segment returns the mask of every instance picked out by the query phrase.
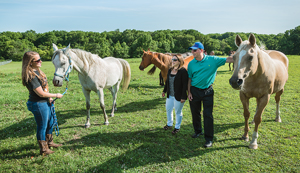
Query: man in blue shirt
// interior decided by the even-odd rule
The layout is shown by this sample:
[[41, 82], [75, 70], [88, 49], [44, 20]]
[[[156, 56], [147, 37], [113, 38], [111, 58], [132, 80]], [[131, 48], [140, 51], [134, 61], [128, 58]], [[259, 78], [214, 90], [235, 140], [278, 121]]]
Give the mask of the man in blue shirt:
[[204, 132], [204, 135], [206, 142], [203, 147], [211, 147], [213, 139], [214, 131], [212, 110], [213, 112], [213, 99], [214, 91], [212, 85], [215, 79], [216, 73], [218, 68], [226, 63], [233, 62], [233, 57], [222, 58], [215, 56], [204, 55], [204, 45], [200, 42], [196, 42], [193, 46], [188, 49], [192, 51], [194, 58], [188, 65], [188, 73], [189, 77], [188, 84], [188, 97], [190, 105], [192, 116], [193, 125], [195, 133], [192, 137], [196, 138], [203, 134], [202, 130], [201, 121], [201, 103], [203, 103]]

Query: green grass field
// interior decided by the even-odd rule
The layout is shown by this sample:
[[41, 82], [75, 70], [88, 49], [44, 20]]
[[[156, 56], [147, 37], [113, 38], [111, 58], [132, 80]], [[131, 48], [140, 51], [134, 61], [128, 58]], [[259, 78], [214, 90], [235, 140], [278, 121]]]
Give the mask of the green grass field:
[[[158, 74], [159, 70], [152, 76], [147, 75], [148, 68], [143, 72], [138, 69], [141, 59], [128, 59], [131, 66], [132, 76], [128, 90], [118, 92], [118, 110], [113, 117], [109, 117], [109, 126], [103, 125], [104, 120], [96, 92], [91, 94], [91, 128], [84, 129], [86, 118], [85, 101], [77, 75], [74, 70], [70, 75], [69, 90], [63, 98], [56, 101], [56, 110], [60, 131], [60, 135], [54, 138], [54, 142], [64, 144], [60, 149], [53, 149], [55, 153], [46, 157], [39, 156], [39, 149], [36, 139], [36, 125], [33, 115], [27, 110], [26, 103], [28, 96], [28, 91], [21, 83], [21, 62], [14, 62], [0, 67], [0, 172], [300, 172], [300, 141], [299, 116], [300, 112], [299, 93], [300, 56], [288, 56], [290, 61], [289, 70], [289, 78], [281, 99], [281, 113], [282, 123], [275, 123], [275, 100], [273, 95], [263, 114], [263, 119], [259, 128], [258, 149], [252, 150], [248, 148], [249, 143], [238, 139], [243, 135], [244, 124], [243, 109], [239, 97], [239, 91], [232, 89], [228, 82], [232, 73], [228, 71], [228, 64], [219, 68], [214, 86], [215, 94], [214, 116], [215, 120], [215, 136], [213, 147], [208, 149], [203, 148], [204, 140], [203, 136], [196, 139], [190, 138], [193, 133], [192, 121], [188, 101], [183, 109], [184, 115], [180, 132], [175, 136], [171, 134], [171, 130], [166, 131], [162, 128], [166, 124], [165, 99], [160, 96], [163, 88], [159, 85]], [[43, 62], [42, 69], [49, 79], [50, 93], [64, 92], [64, 87], [56, 88], [52, 85], [54, 67], [51, 62]], [[112, 97], [109, 91], [105, 89], [105, 104], [109, 115], [112, 104]], [[256, 106], [255, 99], [250, 99], [251, 119], [253, 118]], [[252, 136], [254, 125], [250, 125], [250, 137]]]

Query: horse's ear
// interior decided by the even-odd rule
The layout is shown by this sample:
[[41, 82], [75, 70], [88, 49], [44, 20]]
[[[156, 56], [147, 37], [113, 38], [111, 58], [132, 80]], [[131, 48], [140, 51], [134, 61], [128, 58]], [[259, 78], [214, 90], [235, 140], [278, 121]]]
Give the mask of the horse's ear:
[[256, 38], [255, 38], [254, 34], [251, 33], [249, 37], [249, 41], [252, 46], [255, 46], [256, 42]]
[[150, 50], [150, 48], [148, 48], [148, 53]]
[[242, 40], [240, 36], [238, 35], [237, 34], [235, 41], [236, 46], [239, 47], [242, 42]]
[[70, 44], [65, 48], [64, 47], [63, 52], [66, 53], [68, 52], [70, 48]]
[[52, 42], [53, 46], [53, 50], [55, 51], [58, 50], [57, 46], [53, 43]]

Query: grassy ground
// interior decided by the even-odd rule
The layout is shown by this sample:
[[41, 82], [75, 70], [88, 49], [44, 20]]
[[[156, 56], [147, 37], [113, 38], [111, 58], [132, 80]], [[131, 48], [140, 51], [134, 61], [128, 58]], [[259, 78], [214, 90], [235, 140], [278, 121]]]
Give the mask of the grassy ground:
[[[207, 149], [203, 148], [204, 140], [203, 136], [196, 139], [191, 138], [193, 131], [191, 116], [188, 101], [183, 108], [184, 116], [180, 132], [175, 136], [171, 134], [171, 130], [166, 131], [161, 128], [166, 124], [165, 98], [161, 98], [162, 87], [158, 85], [158, 71], [152, 76], [147, 75], [145, 71], [139, 71], [138, 67], [141, 59], [128, 59], [132, 72], [132, 77], [128, 90], [118, 92], [118, 110], [113, 117], [109, 118], [110, 126], [103, 125], [104, 120], [96, 93], [91, 93], [91, 126], [88, 130], [83, 127], [86, 121], [85, 101], [77, 75], [75, 71], [70, 74], [69, 90], [63, 98], [56, 101], [56, 111], [61, 134], [54, 138], [55, 142], [62, 143], [63, 147], [54, 150], [55, 154], [45, 157], [38, 155], [39, 151], [35, 136], [36, 126], [33, 115], [26, 109], [26, 102], [28, 98], [28, 91], [21, 83], [21, 62], [14, 62], [0, 67], [0, 172], [296, 172], [300, 172], [299, 107], [299, 92], [300, 56], [288, 56], [290, 61], [289, 72], [289, 79], [286, 85], [281, 101], [281, 113], [282, 123], [275, 123], [275, 101], [273, 95], [265, 110], [262, 122], [259, 129], [258, 150], [252, 150], [248, 148], [249, 143], [238, 139], [243, 135], [244, 123], [242, 105], [239, 99], [239, 92], [231, 88], [228, 81], [232, 74], [228, 70], [228, 64], [219, 68], [214, 86], [215, 94], [214, 116], [215, 120], [215, 140], [212, 148]], [[43, 62], [42, 69], [48, 77], [51, 92], [63, 92], [64, 88], [54, 88], [51, 82], [55, 68], [51, 62]], [[112, 99], [110, 92], [105, 90], [105, 105], [110, 113]], [[251, 119], [255, 111], [255, 99], [250, 99]], [[252, 134], [254, 126], [250, 124], [250, 138]]]

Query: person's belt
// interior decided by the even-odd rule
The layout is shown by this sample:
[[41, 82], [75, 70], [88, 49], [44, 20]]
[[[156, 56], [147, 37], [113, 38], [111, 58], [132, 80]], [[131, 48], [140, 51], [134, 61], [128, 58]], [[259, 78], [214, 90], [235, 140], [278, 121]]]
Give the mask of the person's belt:
[[[204, 91], [209, 89], [213, 86], [211, 84], [208, 88], [204, 89], [199, 88], [195, 87], [197, 89], [201, 91]], [[193, 87], [194, 87], [194, 86], [193, 85]]]

